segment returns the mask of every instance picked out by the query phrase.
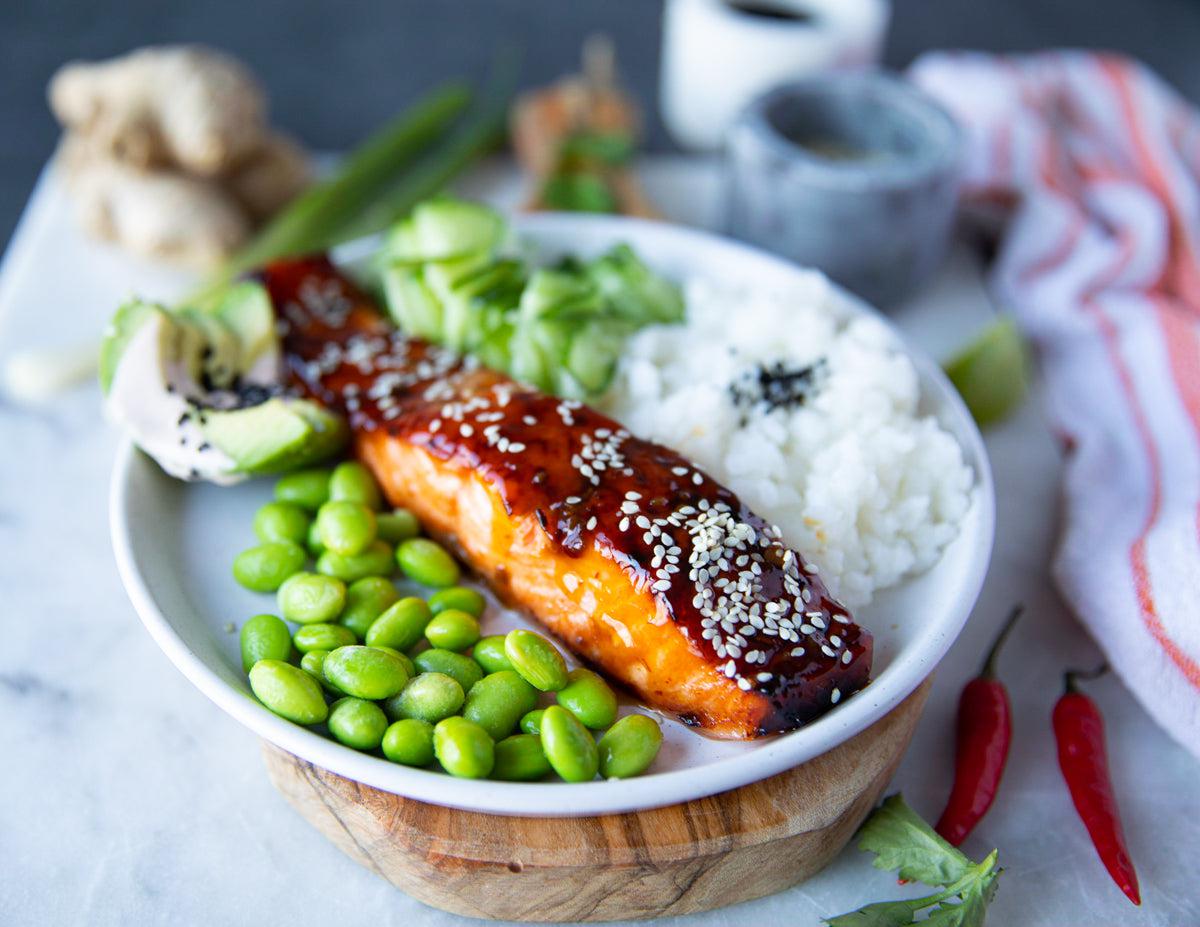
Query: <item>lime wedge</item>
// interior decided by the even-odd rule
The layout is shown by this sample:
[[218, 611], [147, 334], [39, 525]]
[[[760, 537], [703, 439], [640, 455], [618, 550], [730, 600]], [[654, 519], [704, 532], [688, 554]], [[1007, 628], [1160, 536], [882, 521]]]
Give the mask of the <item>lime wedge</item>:
[[997, 423], [1013, 412], [1024, 401], [1028, 384], [1028, 364], [1025, 346], [1016, 326], [1010, 317], [1003, 317], [985, 330], [973, 341], [944, 365], [945, 372], [960, 394], [978, 425], [984, 427]]

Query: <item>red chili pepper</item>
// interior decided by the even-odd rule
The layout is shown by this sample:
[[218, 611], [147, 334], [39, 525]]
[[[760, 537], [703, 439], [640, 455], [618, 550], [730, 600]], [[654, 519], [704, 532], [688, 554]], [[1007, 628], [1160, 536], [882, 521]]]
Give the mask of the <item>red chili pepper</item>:
[[1140, 905], [1140, 894], [1136, 872], [1127, 849], [1109, 772], [1102, 716], [1095, 702], [1076, 688], [1076, 678], [1093, 678], [1108, 668], [1103, 666], [1095, 674], [1065, 673], [1065, 692], [1056, 703], [1052, 716], [1060, 766], [1076, 809], [1088, 832], [1101, 860], [1116, 884], [1135, 905]]
[[1002, 645], [1022, 612], [1022, 606], [1017, 606], [1013, 610], [988, 652], [980, 675], [968, 682], [961, 693], [957, 715], [955, 780], [947, 804], [935, 828], [938, 834], [954, 846], [959, 846], [990, 808], [1000, 783], [1012, 739], [1011, 707], [1006, 687], [996, 678], [995, 664]]

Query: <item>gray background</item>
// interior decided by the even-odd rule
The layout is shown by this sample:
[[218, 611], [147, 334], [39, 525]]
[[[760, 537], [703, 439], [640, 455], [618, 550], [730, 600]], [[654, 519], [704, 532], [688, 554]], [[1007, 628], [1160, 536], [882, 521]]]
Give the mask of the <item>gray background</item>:
[[[655, 102], [661, 5], [657, 0], [231, 0], [192, 3], [175, 0], [126, 0], [104, 4], [65, 0], [0, 0], [0, 242], [6, 243], [41, 166], [52, 151], [57, 131], [44, 102], [44, 87], [57, 65], [70, 58], [110, 56], [147, 43], [197, 41], [221, 46], [246, 59], [270, 88], [275, 121], [317, 149], [345, 149], [423, 90], [443, 78], [461, 75], [482, 76], [495, 48], [504, 40], [523, 47], [523, 84], [544, 82], [575, 66], [583, 37], [599, 29], [615, 37], [625, 80], [651, 112]], [[896, 0], [886, 62], [900, 68], [925, 49], [949, 47], [1018, 50], [1067, 45], [1111, 48], [1139, 56], [1193, 99], [1200, 98], [1200, 4], [1192, 0]], [[657, 150], [672, 147], [660, 125], [652, 119], [648, 144]]]

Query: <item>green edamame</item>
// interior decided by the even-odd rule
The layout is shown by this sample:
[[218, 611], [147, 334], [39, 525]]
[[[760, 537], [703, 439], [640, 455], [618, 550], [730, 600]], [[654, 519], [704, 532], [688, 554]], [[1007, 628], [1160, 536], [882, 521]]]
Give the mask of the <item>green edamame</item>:
[[540, 737], [545, 756], [556, 773], [567, 782], [584, 782], [595, 778], [599, 767], [598, 748], [591, 734], [572, 713], [560, 706], [554, 705], [546, 708], [542, 719]]
[[320, 539], [326, 550], [345, 556], [360, 554], [376, 539], [376, 524], [374, 512], [366, 506], [356, 502], [341, 500], [334, 500], [323, 504], [318, 511], [316, 521]]
[[393, 563], [393, 548], [383, 540], [375, 540], [364, 550], [356, 554], [348, 555], [339, 554], [331, 550], [327, 550], [319, 556], [316, 565], [317, 572], [327, 575], [334, 576], [346, 582], [353, 582], [367, 577], [390, 573]]
[[425, 672], [412, 679], [399, 694], [387, 700], [385, 708], [392, 719], [413, 718], [434, 723], [458, 713], [463, 704], [465, 696], [461, 685], [450, 676], [436, 672]]
[[310, 516], [300, 507], [290, 503], [270, 502], [259, 508], [254, 517], [253, 526], [256, 535], [262, 542], [277, 541], [289, 541], [301, 546], [306, 543], [311, 520]]
[[519, 727], [521, 731], [527, 734], [540, 734], [542, 719], [544, 713], [544, 709], [535, 709], [524, 714], [521, 718], [519, 723]]
[[468, 778], [483, 778], [491, 772], [495, 761], [494, 744], [492, 739], [482, 727], [462, 717], [452, 716], [441, 721], [434, 727], [434, 749], [436, 758], [445, 770], [453, 776]]
[[303, 569], [306, 559], [304, 550], [294, 543], [286, 541], [270, 541], [243, 551], [235, 558], [233, 565], [233, 576], [240, 585], [255, 592], [274, 592], [291, 576]]
[[558, 691], [568, 684], [568, 673], [566, 664], [561, 654], [551, 641], [538, 633], [525, 629], [516, 629], [508, 633], [505, 639], [505, 652], [515, 671], [534, 687], [542, 691]]
[[300, 572], [289, 577], [278, 589], [277, 598], [280, 611], [285, 619], [300, 624], [331, 622], [338, 616], [344, 604], [346, 588], [343, 582], [335, 578], [316, 573]]
[[319, 527], [315, 517], [311, 522], [306, 537], [305, 546], [311, 556], [315, 558], [320, 557], [325, 551], [325, 547], [320, 537]]
[[413, 538], [400, 543], [396, 551], [396, 559], [404, 574], [416, 582], [429, 587], [451, 587], [459, 580], [460, 570], [457, 563], [449, 553], [435, 541], [427, 538]]
[[287, 661], [291, 653], [291, 635], [286, 624], [278, 617], [268, 614], [259, 614], [247, 620], [241, 627], [239, 640], [243, 668], [247, 673], [258, 660], [269, 659]]
[[329, 484], [329, 496], [331, 500], [348, 501], [358, 503], [376, 511], [383, 505], [378, 485], [366, 467], [359, 463], [351, 461], [339, 464], [332, 472]]
[[407, 509], [399, 508], [389, 513], [381, 513], [376, 515], [377, 531], [377, 536], [394, 545], [420, 535], [420, 525], [415, 515]]
[[572, 713], [585, 726], [594, 730], [601, 730], [613, 724], [617, 711], [617, 702], [615, 694], [602, 677], [589, 669], [579, 668], [569, 672], [567, 685], [557, 692], [557, 702]]
[[632, 714], [618, 720], [598, 741], [599, 771], [604, 778], [627, 778], [641, 774], [652, 764], [658, 753], [663, 739], [661, 728], [652, 718], [638, 714]]
[[317, 724], [327, 719], [328, 711], [324, 696], [317, 680], [303, 670], [283, 661], [272, 659], [263, 659], [254, 664], [249, 673], [250, 686], [254, 694], [265, 706], [278, 715], [297, 724], [306, 725]]
[[472, 657], [482, 668], [487, 673], [494, 673], [515, 670], [505, 653], [505, 635], [493, 635], [483, 638], [477, 642], [472, 651]]
[[421, 652], [413, 658], [413, 664], [420, 673], [442, 673], [456, 680], [465, 692], [483, 677], [483, 671], [473, 659], [462, 654], [443, 649], [436, 648]]
[[388, 722], [381, 708], [372, 702], [358, 698], [345, 697], [334, 702], [329, 711], [328, 722], [329, 731], [336, 740], [344, 745], [360, 750], [368, 751], [379, 747], [388, 726]]
[[419, 767], [428, 766], [434, 759], [434, 727], [427, 722], [412, 717], [394, 722], [387, 729], [382, 740], [382, 751], [388, 760], [405, 765]]
[[475, 589], [461, 586], [456, 586], [443, 589], [431, 596], [428, 601], [431, 611], [435, 616], [446, 609], [454, 609], [466, 612], [477, 619], [481, 617], [486, 605], [486, 601], [483, 595]]
[[323, 667], [324, 661], [330, 652], [326, 650], [310, 650], [302, 656], [300, 663], [301, 668], [313, 676], [325, 690], [338, 695], [342, 694], [324, 676]]
[[534, 781], [544, 778], [551, 770], [551, 766], [544, 753], [539, 736], [531, 734], [518, 734], [507, 737], [495, 744], [494, 753], [494, 763], [491, 776], [496, 779], [511, 781]]
[[340, 647], [357, 643], [357, 638], [350, 629], [339, 624], [325, 623], [316, 623], [299, 627], [292, 638], [296, 649], [302, 653], [317, 650], [331, 651]]
[[417, 597], [406, 597], [397, 601], [386, 609], [370, 626], [365, 637], [365, 643], [371, 646], [389, 646], [401, 651], [407, 651], [420, 641], [431, 618], [430, 610], [424, 600]]
[[414, 664], [413, 660], [405, 654], [394, 648], [386, 646], [376, 645], [375, 648], [391, 654], [401, 661], [410, 679], [418, 674]]
[[274, 496], [277, 501], [296, 505], [311, 512], [315, 512], [329, 497], [330, 471], [326, 469], [309, 469], [293, 472], [282, 476], [275, 484]]
[[324, 659], [323, 670], [325, 678], [341, 692], [361, 699], [378, 700], [389, 698], [402, 690], [408, 681], [408, 675], [402, 662], [393, 654], [372, 647], [357, 645], [348, 645], [334, 650]]
[[426, 627], [424, 633], [426, 638], [434, 647], [457, 652], [467, 650], [480, 639], [480, 630], [478, 622], [471, 614], [455, 609], [447, 609], [432, 617]]
[[521, 717], [536, 707], [537, 697], [536, 690], [514, 671], [506, 670], [488, 675], [475, 684], [467, 694], [462, 713], [464, 718], [479, 725], [495, 740], [499, 740], [511, 734]]
[[340, 616], [340, 622], [354, 632], [359, 639], [365, 639], [368, 630], [373, 622], [389, 607], [399, 599], [399, 594], [392, 582], [383, 576], [369, 576], [351, 582], [347, 590], [344, 608]]

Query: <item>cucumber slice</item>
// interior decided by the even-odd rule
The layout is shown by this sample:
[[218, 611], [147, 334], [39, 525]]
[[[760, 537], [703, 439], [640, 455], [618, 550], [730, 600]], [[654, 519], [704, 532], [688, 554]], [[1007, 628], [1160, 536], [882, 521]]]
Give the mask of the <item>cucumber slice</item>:
[[423, 270], [398, 263], [385, 268], [382, 278], [385, 304], [393, 321], [408, 335], [436, 342], [440, 341], [442, 330], [442, 306], [425, 283]]
[[683, 321], [685, 309], [682, 294], [679, 287], [671, 281], [651, 271], [628, 245], [618, 245], [601, 257], [585, 265], [584, 274], [591, 280], [617, 316], [638, 324], [665, 323]]
[[391, 259], [410, 263], [454, 261], [471, 255], [491, 255], [505, 236], [505, 222], [497, 212], [481, 204], [446, 197], [427, 201], [418, 205], [409, 217], [395, 227], [385, 242], [385, 252]]

